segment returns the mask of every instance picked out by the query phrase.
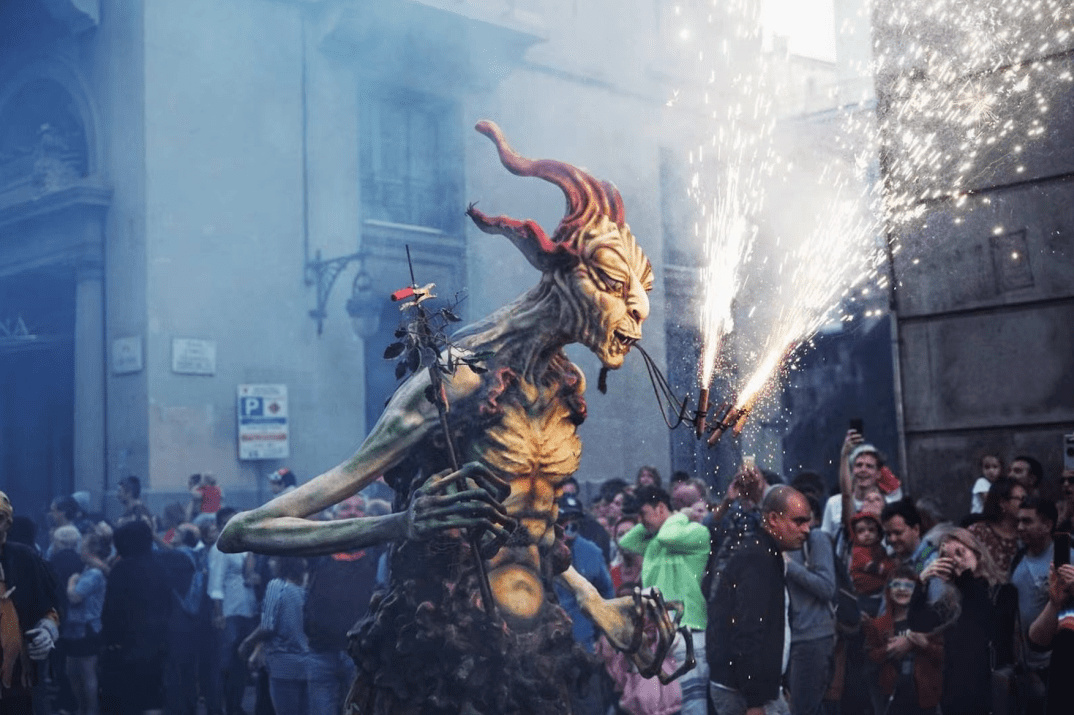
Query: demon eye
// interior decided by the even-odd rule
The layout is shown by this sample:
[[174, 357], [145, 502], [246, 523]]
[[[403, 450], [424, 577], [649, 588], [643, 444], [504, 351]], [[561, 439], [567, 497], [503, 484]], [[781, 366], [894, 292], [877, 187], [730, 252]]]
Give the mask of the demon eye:
[[601, 282], [603, 282], [607, 288], [609, 292], [620, 294], [622, 294], [625, 287], [625, 283], [621, 281], [612, 278], [603, 272], [598, 270], [597, 273]]
[[600, 290], [617, 295], [625, 295], [626, 282], [612, 277], [604, 270], [596, 266], [590, 266], [588, 271], [591, 278]]

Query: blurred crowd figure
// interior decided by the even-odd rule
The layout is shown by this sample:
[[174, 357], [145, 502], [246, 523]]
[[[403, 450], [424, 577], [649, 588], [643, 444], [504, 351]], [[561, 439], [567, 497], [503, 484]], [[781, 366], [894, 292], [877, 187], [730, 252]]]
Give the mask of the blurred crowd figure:
[[[7, 497], [0, 494], [0, 538], [0, 566], [0, 606], [15, 604], [21, 618], [10, 617], [0, 608], [0, 641], [3, 645], [0, 714], [209, 715], [339, 713], [355, 672], [348, 650], [347, 631], [366, 613], [384, 563], [381, 549], [365, 549], [308, 559], [222, 553], [216, 546], [217, 536], [236, 510], [224, 504], [224, 495], [211, 474], [193, 474], [188, 481], [190, 500], [168, 504], [158, 518], [142, 501], [141, 480], [133, 475], [120, 480], [115, 495], [121, 515], [113, 521], [89, 512], [89, 493], [56, 497], [45, 512], [50, 529], [39, 544], [34, 519], [3, 507]], [[380, 483], [367, 494], [353, 496], [319, 518], [343, 519], [390, 512], [389, 491]], [[298, 479], [290, 469], [280, 469], [267, 477], [272, 496], [294, 488]], [[25, 632], [22, 638], [8, 632], [17, 622]], [[9, 662], [16, 663], [14, 683], [8, 678]], [[55, 622], [55, 635], [48, 632], [50, 618]]]
[[[634, 475], [584, 484], [568, 478], [558, 495], [558, 524], [575, 566], [606, 599], [658, 588], [678, 615], [680, 630], [662, 667], [667, 674], [681, 668], [691, 650], [697, 665], [669, 684], [641, 676], [628, 658], [613, 649], [564, 590], [556, 593], [574, 622], [573, 637], [593, 657], [594, 671], [571, 700], [574, 715], [783, 714], [797, 715], [1039, 715], [1074, 712], [1074, 601], [1074, 567], [1069, 565], [1069, 535], [1074, 517], [1074, 469], [1048, 476], [1032, 455], [978, 454], [979, 473], [967, 476], [966, 514], [944, 515], [933, 501], [908, 496], [881, 453], [853, 428], [843, 438], [833, 490], [820, 472], [802, 471], [789, 480], [746, 461], [719, 491], [717, 475], [662, 474], [656, 466], [642, 465]], [[221, 715], [328, 715], [340, 713], [354, 675], [347, 634], [387, 579], [386, 545], [310, 559], [222, 553], [214, 544], [234, 512], [212, 474], [191, 475], [188, 499], [167, 505], [158, 518], [142, 501], [141, 482], [135, 475], [121, 480], [115, 493], [121, 515], [112, 522], [90, 512], [87, 492], [57, 497], [47, 508], [48, 532], [38, 544], [33, 520], [0, 504], [4, 591], [23, 578], [48, 597], [31, 614], [18, 588], [2, 596], [0, 618], [3, 653], [1, 714], [10, 713]], [[379, 484], [320, 515], [326, 520], [390, 513], [390, 490]], [[296, 474], [284, 467], [266, 478], [273, 497], [297, 487]], [[759, 621], [746, 646], [736, 632], [758, 602], [772, 622]], [[810, 523], [796, 526], [785, 509], [798, 509]], [[24, 635], [5, 631], [4, 619], [20, 623]], [[749, 592], [753, 605], [735, 595]]]

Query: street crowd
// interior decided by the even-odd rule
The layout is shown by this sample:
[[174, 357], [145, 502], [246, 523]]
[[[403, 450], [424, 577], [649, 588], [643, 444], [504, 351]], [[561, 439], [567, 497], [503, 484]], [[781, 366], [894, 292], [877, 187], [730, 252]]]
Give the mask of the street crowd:
[[[576, 715], [816, 715], [998, 715], [1074, 713], [1074, 615], [1074, 580], [1069, 537], [1074, 516], [1074, 470], [1048, 476], [1033, 456], [980, 455], [980, 473], [966, 480], [966, 514], [943, 515], [932, 500], [907, 494], [879, 451], [851, 429], [842, 444], [837, 488], [830, 494], [820, 473], [801, 472], [786, 480], [745, 460], [723, 495], [714, 498], [706, 481], [678, 471], [665, 482], [656, 467], [643, 466], [632, 479], [609, 478], [587, 501], [574, 478], [558, 494], [558, 526], [577, 570], [607, 599], [658, 589], [676, 614], [679, 631], [662, 665], [666, 674], [694, 665], [668, 684], [641, 675], [633, 660], [610, 646], [566, 589], [555, 588], [560, 604], [573, 618], [573, 638], [591, 654], [595, 671], [576, 687], [571, 706]], [[388, 579], [385, 550], [368, 548], [311, 559], [222, 553], [214, 543], [234, 513], [210, 474], [191, 476], [189, 501], [172, 503], [157, 518], [142, 501], [138, 477], [124, 478], [116, 494], [124, 511], [113, 523], [90, 513], [85, 493], [57, 498], [48, 508], [49, 533], [38, 536], [32, 520], [0, 492], [0, 715], [7, 713], [294, 715], [340, 713], [354, 673], [346, 633], [366, 613], [374, 591]], [[391, 512], [391, 490], [380, 481], [320, 517], [338, 520]], [[274, 495], [296, 488], [296, 475], [282, 468], [268, 479]]]

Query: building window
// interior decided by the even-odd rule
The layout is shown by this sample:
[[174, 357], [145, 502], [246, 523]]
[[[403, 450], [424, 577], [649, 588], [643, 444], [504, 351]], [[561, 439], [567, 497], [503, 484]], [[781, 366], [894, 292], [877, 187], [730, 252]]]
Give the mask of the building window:
[[363, 218], [433, 228], [450, 233], [458, 231], [463, 213], [462, 180], [463, 161], [457, 107], [449, 101], [409, 91], [379, 91], [368, 93], [362, 102], [360, 136], [360, 165]]

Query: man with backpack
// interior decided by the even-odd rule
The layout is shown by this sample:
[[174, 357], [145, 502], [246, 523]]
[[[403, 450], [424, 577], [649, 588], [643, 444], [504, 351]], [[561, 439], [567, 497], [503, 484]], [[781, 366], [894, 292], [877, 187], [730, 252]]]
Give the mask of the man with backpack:
[[801, 549], [787, 552], [786, 582], [790, 603], [790, 621], [791, 641], [787, 675], [791, 710], [796, 715], [816, 715], [821, 712], [823, 700], [832, 676], [832, 656], [835, 645], [836, 629], [834, 602], [837, 591], [837, 581], [832, 540], [819, 524], [820, 506], [815, 498], [808, 498], [814, 520], [809, 535]]
[[182, 524], [177, 527], [172, 549], [159, 551], [158, 556], [168, 572], [172, 601], [172, 606], [165, 635], [168, 645], [168, 654], [165, 666], [165, 710], [168, 715], [194, 715], [197, 705], [199, 656], [201, 649], [201, 638], [210, 619], [210, 611], [206, 592], [207, 572], [205, 549], [195, 550], [200, 540], [199, 529], [191, 524]]

